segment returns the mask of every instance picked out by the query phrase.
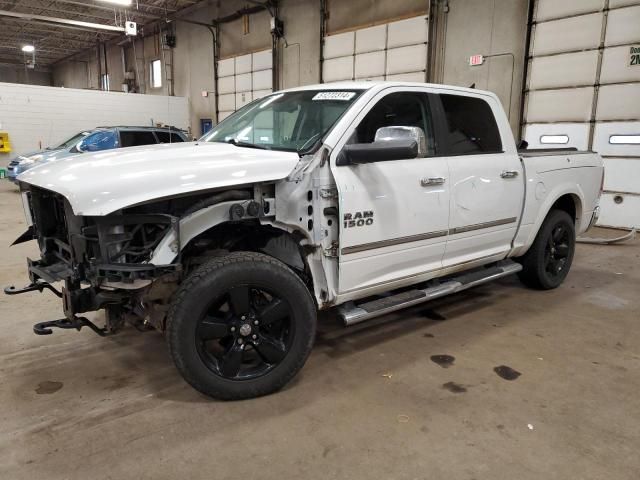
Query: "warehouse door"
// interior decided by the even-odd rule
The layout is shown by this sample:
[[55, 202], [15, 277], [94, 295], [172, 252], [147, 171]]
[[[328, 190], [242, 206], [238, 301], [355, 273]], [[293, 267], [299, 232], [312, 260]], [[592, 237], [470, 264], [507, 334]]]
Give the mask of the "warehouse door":
[[218, 61], [218, 78], [217, 83], [218, 105], [218, 121], [222, 120], [232, 113], [255, 99], [262, 97], [272, 92], [272, 49], [230, 57]]
[[324, 82], [331, 82], [343, 80], [389, 80], [426, 82], [427, 56], [428, 20], [426, 16], [418, 16], [389, 23], [324, 36], [322, 73]]
[[640, 0], [536, 0], [530, 52], [530, 65], [527, 83], [524, 137], [532, 148], [576, 147], [580, 149], [594, 149], [605, 158], [605, 191], [599, 225], [628, 228], [640, 226], [640, 106]]

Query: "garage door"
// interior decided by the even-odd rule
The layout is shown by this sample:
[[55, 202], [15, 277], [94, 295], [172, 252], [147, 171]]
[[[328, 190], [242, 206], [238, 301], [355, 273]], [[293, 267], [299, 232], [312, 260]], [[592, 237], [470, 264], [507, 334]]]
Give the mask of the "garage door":
[[324, 36], [322, 73], [324, 82], [331, 82], [343, 80], [383, 80], [416, 81], [422, 82], [426, 81], [428, 25], [427, 16], [419, 16], [388, 23]]
[[217, 84], [219, 117], [218, 121], [222, 120], [238, 109], [255, 99], [262, 97], [272, 92], [272, 49], [230, 57], [218, 61], [218, 79]]
[[640, 224], [640, 0], [536, 0], [526, 96], [525, 138], [533, 148], [574, 147], [581, 149], [594, 149], [605, 158], [605, 191], [599, 225], [630, 228]]

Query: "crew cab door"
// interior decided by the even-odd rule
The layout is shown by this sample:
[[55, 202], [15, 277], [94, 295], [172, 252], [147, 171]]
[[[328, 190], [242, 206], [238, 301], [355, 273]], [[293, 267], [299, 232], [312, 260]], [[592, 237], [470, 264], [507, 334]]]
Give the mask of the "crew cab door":
[[444, 268], [508, 252], [516, 233], [524, 199], [524, 184], [522, 167], [506, 117], [496, 98], [492, 96], [440, 92], [432, 96], [433, 108], [439, 120], [436, 129], [438, 144], [438, 153], [447, 159], [450, 172], [450, 209], [449, 236], [443, 261]]
[[[332, 153], [332, 170], [339, 193], [340, 212], [339, 273], [339, 295], [346, 295], [393, 284], [403, 280], [409, 281], [422, 273], [440, 269], [445, 248], [449, 218], [449, 174], [446, 158], [434, 158], [433, 121], [426, 90], [415, 88], [391, 88], [384, 90], [371, 100], [350, 126]], [[336, 160], [346, 145], [373, 144], [378, 129], [392, 126], [417, 127], [425, 133], [424, 153], [416, 158], [405, 158], [337, 166]]]

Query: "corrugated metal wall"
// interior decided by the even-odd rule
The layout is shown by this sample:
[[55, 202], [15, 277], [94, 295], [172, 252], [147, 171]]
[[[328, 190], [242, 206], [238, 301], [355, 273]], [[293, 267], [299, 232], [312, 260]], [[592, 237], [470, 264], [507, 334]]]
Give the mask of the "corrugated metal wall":
[[627, 227], [640, 226], [640, 64], [634, 64], [633, 49], [640, 48], [640, 0], [536, 0], [527, 84], [524, 137], [532, 147], [574, 147], [598, 151], [605, 159], [605, 193], [602, 200], [601, 226]]

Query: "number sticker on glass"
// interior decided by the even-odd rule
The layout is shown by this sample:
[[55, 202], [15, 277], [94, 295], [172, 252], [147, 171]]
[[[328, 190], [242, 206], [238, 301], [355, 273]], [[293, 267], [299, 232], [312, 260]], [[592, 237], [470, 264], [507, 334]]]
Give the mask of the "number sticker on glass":
[[349, 101], [355, 96], [355, 92], [325, 91], [327, 92], [319, 92], [311, 99], [315, 101], [320, 100], [343, 101]]

